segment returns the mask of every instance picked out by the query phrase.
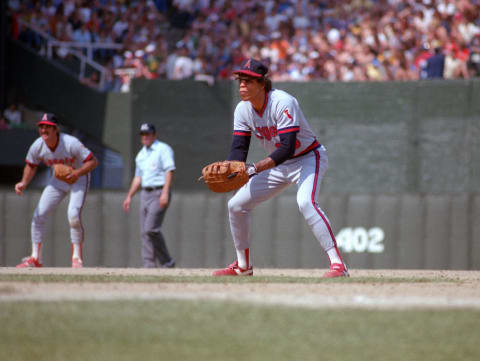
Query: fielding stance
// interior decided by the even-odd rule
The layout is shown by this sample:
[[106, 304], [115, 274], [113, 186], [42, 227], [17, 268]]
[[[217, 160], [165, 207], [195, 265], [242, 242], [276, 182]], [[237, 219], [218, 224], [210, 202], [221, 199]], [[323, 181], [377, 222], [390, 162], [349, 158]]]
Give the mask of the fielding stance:
[[172, 269], [175, 265], [175, 260], [170, 256], [161, 228], [166, 211], [170, 202], [172, 181], [175, 168], [174, 153], [170, 146], [157, 140], [157, 133], [153, 124], [145, 123], [140, 126], [141, 141], [143, 146], [136, 158], [136, 164], [135, 175], [123, 204], [123, 208], [127, 213], [130, 208], [131, 201], [136, 192], [141, 188], [140, 213], [140, 223], [142, 243], [142, 256], [144, 268], [164, 267]]
[[238, 190], [228, 203], [230, 225], [238, 259], [226, 268], [213, 272], [214, 276], [254, 275], [250, 251], [250, 212], [257, 205], [275, 196], [292, 184], [297, 184], [297, 203], [311, 230], [330, 259], [330, 269], [323, 277], [340, 277], [349, 275], [337, 247], [335, 238], [328, 219], [316, 201], [322, 179], [328, 166], [328, 160], [325, 147], [318, 143], [295, 98], [283, 91], [272, 88], [271, 82], [267, 75], [268, 69], [265, 65], [254, 59], [248, 59], [242, 65], [241, 70], [233, 71], [239, 83], [239, 92], [241, 99], [234, 112], [234, 126], [233, 139], [228, 160], [246, 161], [252, 133], [257, 137], [269, 156], [255, 164], [247, 164], [250, 181]]
[[24, 259], [17, 267], [21, 268], [34, 267], [42, 267], [42, 244], [44, 239], [45, 225], [48, 216], [65, 197], [70, 192], [70, 198], [68, 208], [68, 218], [70, 226], [70, 234], [72, 245], [72, 268], [79, 268], [83, 267], [82, 246], [84, 238], [84, 231], [81, 220], [81, 214], [88, 190], [90, 178], [90, 173], [98, 164], [97, 160], [92, 153], [76, 138], [67, 134], [60, 133], [56, 116], [50, 113], [45, 113], [37, 124], [40, 136], [31, 146], [26, 157], [26, 163], [21, 181], [15, 185], [15, 192], [20, 196], [35, 175], [38, 165], [42, 162], [50, 167], [59, 163], [70, 165], [75, 169], [68, 177], [71, 184], [58, 179], [53, 175], [43, 191], [38, 204], [34, 212], [31, 228], [32, 246], [31, 256]]

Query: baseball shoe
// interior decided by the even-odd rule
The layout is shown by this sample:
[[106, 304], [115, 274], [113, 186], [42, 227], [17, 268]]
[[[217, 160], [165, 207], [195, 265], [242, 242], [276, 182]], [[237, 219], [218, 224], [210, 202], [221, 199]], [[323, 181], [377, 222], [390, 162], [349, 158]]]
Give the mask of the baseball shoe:
[[335, 263], [334, 263], [330, 265], [330, 270], [326, 272], [323, 276], [325, 278], [345, 277], [349, 277], [349, 273], [347, 268], [345, 264]]
[[213, 276], [253, 276], [253, 268], [251, 265], [248, 269], [243, 269], [238, 266], [238, 261], [236, 261], [224, 269], [218, 270], [214, 272], [213, 271]]
[[43, 266], [36, 258], [32, 257], [27, 257], [22, 259], [22, 263], [16, 265], [16, 268], [38, 268]]
[[174, 259], [172, 258], [171, 260], [161, 265], [162, 268], [175, 268], [175, 266], [176, 264]]
[[72, 268], [83, 268], [83, 261], [81, 259], [77, 258], [72, 258]]

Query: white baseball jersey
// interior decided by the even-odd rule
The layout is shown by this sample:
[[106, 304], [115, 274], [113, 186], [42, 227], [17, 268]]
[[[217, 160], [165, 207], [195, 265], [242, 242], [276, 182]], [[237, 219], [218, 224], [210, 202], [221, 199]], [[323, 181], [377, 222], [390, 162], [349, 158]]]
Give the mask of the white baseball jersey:
[[250, 212], [259, 204], [275, 196], [291, 184], [297, 184], [297, 194], [296, 198], [298, 206], [308, 225], [324, 250], [333, 258], [336, 253], [338, 262], [343, 262], [337, 247], [335, 237], [327, 217], [316, 201], [322, 179], [328, 167], [328, 159], [325, 147], [320, 145], [305, 118], [296, 99], [284, 91], [274, 89], [266, 94], [264, 106], [261, 112], [256, 112], [249, 101], [241, 101], [237, 106], [234, 113], [234, 135], [241, 136], [251, 136], [252, 132], [258, 139], [269, 155], [273, 153], [280, 144], [280, 134], [295, 132], [297, 141], [294, 156], [290, 159], [270, 169], [265, 170], [250, 178], [249, 182], [239, 189], [230, 200], [228, 205], [230, 225], [238, 259], [246, 258], [246, 267], [251, 265], [249, 248], [251, 244], [250, 219]]
[[[36, 209], [35, 209], [32, 221], [32, 242], [37, 243], [42, 243], [45, 235], [45, 223], [47, 218], [50, 213], [63, 199], [70, 192], [71, 194], [68, 207], [68, 216], [70, 227], [70, 234], [71, 242], [78, 244], [83, 242], [84, 236], [84, 231], [81, 218], [81, 215], [89, 185], [90, 173], [79, 177], [74, 184], [70, 185], [65, 182], [59, 180], [52, 175], [49, 183], [43, 191]], [[59, 138], [58, 143], [54, 149], [50, 149], [41, 137], [35, 140], [28, 151], [26, 159], [27, 164], [34, 166], [38, 166], [41, 162], [50, 167], [59, 163], [70, 165], [77, 169], [81, 167], [83, 163], [93, 158], [92, 152], [88, 149], [76, 138], [70, 135], [59, 133]]]
[[67, 134], [59, 133], [59, 141], [55, 149], [50, 149], [40, 136], [31, 146], [27, 154], [26, 161], [29, 164], [33, 166], [37, 166], [42, 162], [49, 167], [59, 163], [70, 165], [76, 169], [81, 167], [85, 161], [87, 161], [93, 157], [92, 152], [88, 149], [75, 137]]
[[240, 101], [235, 110], [234, 115], [234, 135], [240, 135], [249, 136], [253, 133], [258, 139], [269, 155], [273, 152], [280, 146], [280, 133], [297, 132], [295, 152], [293, 158], [307, 153], [320, 145], [304, 116], [300, 108], [297, 100], [289, 94], [281, 90], [274, 89], [266, 94], [264, 107], [260, 113], [257, 112], [249, 101]]

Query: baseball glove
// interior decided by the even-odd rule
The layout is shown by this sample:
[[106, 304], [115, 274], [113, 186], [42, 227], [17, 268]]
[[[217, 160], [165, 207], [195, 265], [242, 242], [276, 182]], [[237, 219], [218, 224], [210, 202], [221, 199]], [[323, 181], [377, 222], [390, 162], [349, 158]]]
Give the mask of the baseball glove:
[[71, 174], [73, 172], [73, 168], [71, 166], [63, 164], [55, 164], [54, 167], [54, 174], [56, 178], [69, 184], [71, 184], [75, 183], [76, 179], [67, 179], [67, 176]]
[[199, 179], [203, 179], [210, 190], [219, 193], [229, 192], [238, 189], [248, 182], [249, 176], [245, 162], [237, 161], [221, 161], [209, 164], [202, 169], [202, 175]]

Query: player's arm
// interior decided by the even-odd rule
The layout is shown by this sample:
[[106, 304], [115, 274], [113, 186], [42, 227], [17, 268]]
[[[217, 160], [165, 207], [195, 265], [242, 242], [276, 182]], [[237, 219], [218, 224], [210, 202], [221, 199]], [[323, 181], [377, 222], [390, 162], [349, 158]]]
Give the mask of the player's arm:
[[245, 162], [247, 158], [251, 138], [250, 133], [245, 133], [240, 134], [240, 132], [235, 132], [233, 137], [229, 155], [226, 160], [233, 161], [240, 161]]
[[135, 176], [132, 181], [129, 190], [125, 199], [123, 203], [123, 208], [127, 213], [129, 210], [131, 201], [136, 192], [140, 189], [141, 185], [141, 177], [139, 176]]
[[287, 133], [280, 134], [280, 146], [266, 158], [256, 163], [255, 164], [256, 171], [257, 173], [274, 167], [284, 162], [293, 156], [295, 152], [296, 140], [296, 132], [291, 132]]
[[170, 170], [165, 173], [165, 182], [163, 186], [162, 193], [160, 197], [160, 204], [162, 208], [166, 207], [168, 205], [169, 201], [169, 194], [171, 187], [171, 183], [172, 185], [174, 171]]
[[67, 179], [70, 179], [75, 180], [82, 176], [87, 174], [97, 167], [98, 165], [98, 161], [95, 156], [91, 153], [90, 154], [84, 162], [82, 166], [79, 168], [74, 170], [71, 174], [67, 176]]
[[21, 181], [16, 184], [15, 187], [15, 191], [18, 195], [22, 195], [23, 190], [26, 188], [31, 181], [35, 175], [37, 170], [37, 166], [33, 164], [27, 163], [24, 168], [24, 169]]

